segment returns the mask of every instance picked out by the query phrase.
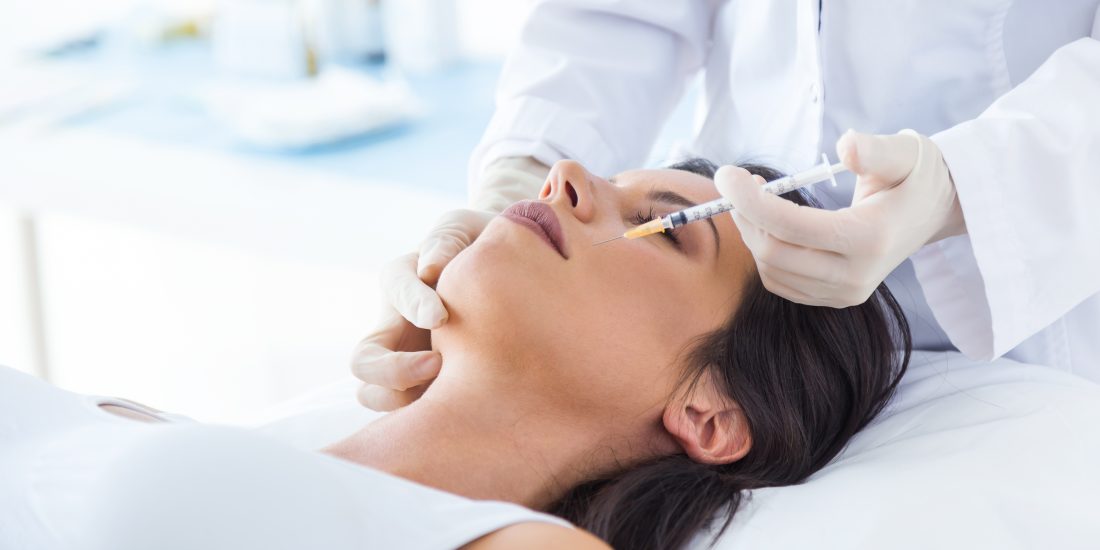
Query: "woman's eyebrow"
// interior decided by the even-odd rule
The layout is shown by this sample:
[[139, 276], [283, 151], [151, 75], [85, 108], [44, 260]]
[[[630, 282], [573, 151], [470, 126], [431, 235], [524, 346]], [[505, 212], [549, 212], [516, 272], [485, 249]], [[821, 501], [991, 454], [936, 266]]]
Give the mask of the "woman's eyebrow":
[[[665, 189], [653, 189], [648, 192], [646, 196], [650, 201], [668, 204], [685, 208], [690, 207], [697, 206], [697, 203], [673, 191]], [[714, 236], [715, 250], [715, 255], [717, 258], [720, 248], [720, 238], [714, 221], [710, 218], [704, 219], [709, 225]]]

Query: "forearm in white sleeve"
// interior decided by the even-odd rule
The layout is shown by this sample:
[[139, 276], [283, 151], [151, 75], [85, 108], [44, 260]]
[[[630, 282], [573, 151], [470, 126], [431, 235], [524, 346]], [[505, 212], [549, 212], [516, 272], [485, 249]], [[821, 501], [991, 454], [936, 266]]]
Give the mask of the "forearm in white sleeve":
[[487, 165], [501, 157], [531, 157], [548, 166], [564, 157], [579, 160], [595, 173], [608, 175], [625, 168], [639, 166], [644, 160], [660, 128], [682, 94], [687, 79], [702, 66], [710, 36], [715, 2], [700, 0], [545, 0], [533, 6], [517, 46], [505, 63], [497, 90], [497, 110], [470, 161], [469, 179], [472, 196]]
[[1084, 37], [1059, 49], [1026, 80], [997, 100], [980, 116], [931, 137], [941, 149], [956, 186], [968, 234], [933, 243], [913, 256], [914, 269], [935, 317], [955, 345], [970, 358], [987, 360], [999, 357], [1061, 317], [1100, 289], [1100, 153], [1100, 41]]

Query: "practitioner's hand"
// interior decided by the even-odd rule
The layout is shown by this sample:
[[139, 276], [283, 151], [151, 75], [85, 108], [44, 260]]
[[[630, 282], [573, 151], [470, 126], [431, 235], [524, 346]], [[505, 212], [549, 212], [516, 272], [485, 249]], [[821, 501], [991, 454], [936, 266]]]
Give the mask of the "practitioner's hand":
[[908, 129], [896, 135], [869, 135], [848, 131], [837, 143], [838, 157], [858, 177], [851, 207], [833, 211], [803, 207], [761, 191], [760, 182], [741, 169], [728, 166], [719, 170], [714, 179], [719, 190], [735, 206], [734, 218], [743, 240], [752, 253], [764, 286], [774, 293], [801, 304], [844, 307], [863, 303], [894, 268], [925, 244], [967, 231], [950, 173], [935, 142]]
[[431, 350], [430, 331], [446, 322], [448, 314], [434, 288], [444, 267], [460, 252], [473, 242], [497, 213], [516, 201], [537, 196], [549, 170], [544, 164], [527, 157], [509, 157], [496, 160], [485, 169], [480, 186], [472, 194], [471, 203], [475, 208], [456, 210], [444, 215], [421, 244], [419, 252], [397, 258], [384, 269], [381, 279], [387, 302], [376, 330], [363, 339], [357, 347], [352, 360], [352, 372], [365, 383], [358, 392], [360, 403], [374, 410], [393, 410], [417, 400], [441, 369], [441, 356]]
[[365, 383], [358, 392], [359, 401], [369, 408], [381, 411], [392, 410], [406, 405], [418, 398], [437, 375], [441, 366], [441, 356], [431, 350], [430, 331], [446, 322], [447, 312], [434, 288], [445, 265], [472, 242], [495, 215], [491, 212], [461, 209], [446, 213], [421, 244], [420, 252], [399, 257], [388, 264], [382, 273], [381, 280], [387, 302], [377, 328], [359, 343], [352, 360], [352, 373]]

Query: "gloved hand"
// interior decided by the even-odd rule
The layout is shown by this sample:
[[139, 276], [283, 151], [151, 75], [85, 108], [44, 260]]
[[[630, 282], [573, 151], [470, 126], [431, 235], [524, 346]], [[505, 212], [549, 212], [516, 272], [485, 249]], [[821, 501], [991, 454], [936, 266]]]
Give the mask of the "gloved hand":
[[443, 269], [457, 254], [472, 243], [497, 213], [518, 200], [536, 197], [550, 168], [530, 158], [504, 158], [486, 167], [482, 185], [471, 201], [474, 208], [451, 211], [444, 215], [420, 245], [419, 252], [399, 257], [383, 268], [381, 282], [387, 301], [376, 329], [361, 341], [354, 352], [351, 366], [353, 374], [364, 382], [358, 393], [359, 402], [374, 410], [391, 410], [406, 405], [419, 397], [438, 373], [441, 366], [441, 356], [431, 350], [430, 331], [446, 322], [447, 313], [434, 288]]
[[720, 169], [714, 178], [720, 193], [735, 205], [733, 216], [743, 240], [753, 255], [764, 286], [774, 293], [801, 304], [845, 307], [863, 303], [890, 272], [925, 244], [967, 232], [951, 175], [935, 142], [909, 129], [893, 135], [871, 135], [847, 131], [836, 144], [840, 161], [858, 177], [851, 207], [833, 211], [803, 207], [760, 190], [760, 182], [738, 167], [727, 166]]

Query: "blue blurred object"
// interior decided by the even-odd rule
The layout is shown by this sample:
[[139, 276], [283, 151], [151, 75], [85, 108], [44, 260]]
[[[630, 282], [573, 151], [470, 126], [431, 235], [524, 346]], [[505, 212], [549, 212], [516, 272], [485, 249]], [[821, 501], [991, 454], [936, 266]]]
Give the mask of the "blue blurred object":
[[[202, 43], [170, 44], [147, 53], [113, 52], [108, 48], [77, 54], [60, 61], [75, 69], [132, 82], [137, 89], [126, 101], [109, 110], [89, 114], [64, 123], [63, 128], [79, 128], [126, 137], [158, 142], [175, 147], [210, 150], [289, 163], [325, 173], [360, 178], [366, 181], [390, 181], [454, 195], [465, 195], [467, 159], [493, 113], [493, 94], [500, 64], [484, 62], [462, 62], [430, 74], [409, 76], [406, 83], [425, 108], [423, 116], [403, 125], [339, 142], [292, 152], [263, 150], [240, 143], [196, 98], [202, 88], [220, 81], [210, 64], [208, 48]], [[365, 65], [357, 69], [377, 75], [380, 69]]]

